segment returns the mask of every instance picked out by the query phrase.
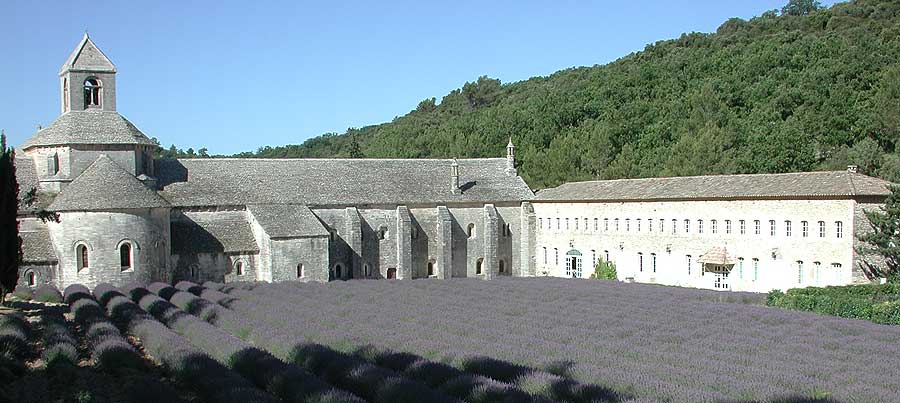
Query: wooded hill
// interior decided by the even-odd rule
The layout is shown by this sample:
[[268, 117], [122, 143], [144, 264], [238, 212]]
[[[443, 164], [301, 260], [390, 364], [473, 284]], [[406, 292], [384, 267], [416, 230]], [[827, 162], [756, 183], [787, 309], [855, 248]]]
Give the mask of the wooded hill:
[[265, 148], [235, 156], [250, 157], [392, 157], [415, 158], [504, 156], [508, 136], [516, 143], [520, 173], [534, 189], [577, 180], [739, 173], [769, 173], [847, 168], [848, 163], [859, 165], [861, 171], [900, 183], [900, 1], [859, 0], [822, 9], [791, 9], [800, 4], [813, 2], [792, 0], [784, 9], [769, 11], [748, 21], [736, 18], [724, 22], [715, 33], [693, 33], [648, 45], [645, 49], [605, 65], [573, 68], [519, 82], [503, 84], [485, 76], [445, 95], [438, 104], [434, 98], [423, 100], [414, 110], [388, 123], [319, 136], [300, 144]]

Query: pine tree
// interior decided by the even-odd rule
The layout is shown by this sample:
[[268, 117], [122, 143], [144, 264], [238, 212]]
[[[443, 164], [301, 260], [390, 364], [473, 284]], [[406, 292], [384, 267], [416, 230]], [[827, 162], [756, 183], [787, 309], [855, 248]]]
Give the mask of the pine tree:
[[874, 263], [866, 259], [863, 264], [870, 275], [887, 278], [892, 282], [900, 282], [900, 186], [891, 186], [891, 194], [887, 199], [882, 210], [874, 210], [866, 212], [866, 216], [869, 222], [870, 230], [858, 236], [859, 240], [867, 244], [858, 248], [860, 254], [877, 257], [883, 260], [883, 264]]
[[19, 187], [16, 178], [14, 159], [14, 150], [6, 147], [6, 135], [0, 132], [0, 170], [0, 305], [4, 304], [6, 294], [14, 289], [18, 281], [19, 271], [19, 266], [22, 260], [22, 241], [18, 234], [18, 223], [17, 219]]

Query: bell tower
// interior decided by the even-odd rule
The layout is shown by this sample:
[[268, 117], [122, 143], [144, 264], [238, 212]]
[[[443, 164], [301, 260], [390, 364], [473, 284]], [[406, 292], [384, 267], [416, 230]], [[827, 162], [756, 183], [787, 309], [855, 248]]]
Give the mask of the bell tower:
[[61, 94], [61, 113], [91, 110], [116, 111], [115, 77], [117, 69], [86, 33], [59, 71]]

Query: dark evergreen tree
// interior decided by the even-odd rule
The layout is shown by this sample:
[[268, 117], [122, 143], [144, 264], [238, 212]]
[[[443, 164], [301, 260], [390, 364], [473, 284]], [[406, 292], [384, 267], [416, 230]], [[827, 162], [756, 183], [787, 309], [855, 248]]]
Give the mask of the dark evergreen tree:
[[0, 304], [5, 303], [5, 295], [14, 289], [18, 281], [19, 267], [22, 260], [22, 241], [18, 234], [18, 223], [17, 219], [19, 186], [16, 177], [14, 161], [14, 149], [7, 147], [5, 134], [0, 133], [0, 169]]
[[821, 4], [817, 1], [813, 0], [790, 0], [781, 10], [782, 15], [792, 15], [797, 16], [806, 15], [820, 8]]
[[900, 282], [900, 186], [891, 186], [891, 194], [888, 198], [882, 211], [873, 210], [865, 213], [870, 225], [870, 230], [858, 235], [859, 239], [867, 244], [859, 247], [859, 252], [870, 256], [874, 255], [883, 260], [883, 265], [866, 261], [864, 265], [870, 275], [887, 278], [892, 282]]

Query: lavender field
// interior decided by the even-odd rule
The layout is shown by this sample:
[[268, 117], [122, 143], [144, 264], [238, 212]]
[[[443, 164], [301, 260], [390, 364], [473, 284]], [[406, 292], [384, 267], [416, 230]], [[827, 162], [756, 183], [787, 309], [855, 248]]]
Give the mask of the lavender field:
[[19, 401], [60, 400], [53, 394], [30, 400], [37, 378], [63, 379], [76, 373], [59, 367], [89, 368], [96, 383], [118, 379], [116, 393], [98, 394], [91, 401], [315, 402], [569, 402], [900, 401], [900, 328], [761, 306], [761, 296], [592, 280], [507, 278], [492, 281], [470, 280], [358, 281], [319, 283], [154, 284], [119, 288], [102, 285], [93, 290], [74, 285], [65, 291], [65, 305], [45, 306], [34, 320], [12, 315], [0, 316], [0, 391]]

